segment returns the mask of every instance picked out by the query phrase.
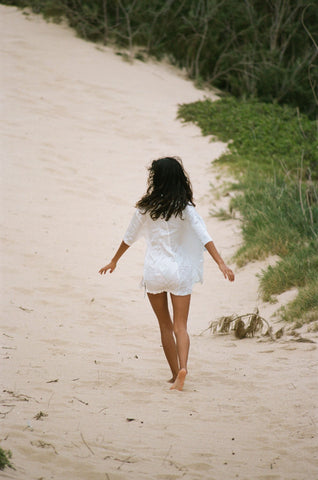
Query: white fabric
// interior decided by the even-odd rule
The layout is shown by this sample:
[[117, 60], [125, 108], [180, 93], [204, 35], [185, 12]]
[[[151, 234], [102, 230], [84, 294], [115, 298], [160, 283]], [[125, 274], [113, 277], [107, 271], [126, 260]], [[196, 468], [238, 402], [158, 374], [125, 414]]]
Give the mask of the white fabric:
[[183, 219], [173, 216], [167, 221], [161, 218], [153, 221], [149, 214], [142, 214], [140, 210], [136, 210], [123, 239], [126, 244], [130, 246], [141, 236], [145, 236], [147, 243], [147, 249], [145, 258], [143, 283], [147, 292], [155, 294], [165, 291], [178, 295], [190, 295], [194, 282], [203, 282], [203, 257], [204, 245], [212, 240], [201, 217], [193, 206], [189, 205], [183, 210]]

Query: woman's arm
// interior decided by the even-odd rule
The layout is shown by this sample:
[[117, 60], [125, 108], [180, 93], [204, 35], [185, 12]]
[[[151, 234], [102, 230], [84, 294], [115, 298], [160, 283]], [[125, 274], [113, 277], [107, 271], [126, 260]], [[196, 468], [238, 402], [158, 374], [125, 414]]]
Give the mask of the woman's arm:
[[233, 272], [224, 262], [216, 248], [213, 242], [214, 241], [209, 241], [205, 246], [206, 249], [214, 260], [218, 265], [225, 278], [232, 282], [235, 278], [235, 276]]
[[122, 241], [118, 249], [110, 263], [101, 268], [99, 271], [100, 274], [105, 274], [109, 269], [111, 274], [115, 270], [118, 261], [121, 257], [127, 250], [137, 239], [142, 230], [143, 225], [145, 221], [145, 216], [141, 214], [140, 210], [136, 210], [127, 229]]
[[130, 247], [123, 241], [122, 241], [118, 249], [110, 263], [100, 269], [99, 272], [101, 274], [106, 274], [106, 273], [109, 269], [111, 274], [115, 269], [118, 261], [127, 250]]
[[218, 265], [225, 278], [227, 278], [232, 282], [235, 278], [233, 271], [229, 268], [226, 265], [217, 250], [207, 230], [203, 220], [197, 212], [195, 207], [188, 205], [185, 210], [185, 213], [190, 223], [192, 228], [207, 250], [214, 260]]

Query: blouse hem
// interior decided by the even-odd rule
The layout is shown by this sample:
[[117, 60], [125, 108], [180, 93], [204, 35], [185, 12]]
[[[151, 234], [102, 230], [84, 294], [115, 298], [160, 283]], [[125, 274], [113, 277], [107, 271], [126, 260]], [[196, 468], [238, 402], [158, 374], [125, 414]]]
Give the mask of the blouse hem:
[[186, 293], [177, 293], [173, 291], [169, 290], [164, 290], [152, 291], [148, 291], [146, 288], [146, 293], [152, 294], [154, 295], [166, 292], [172, 294], [176, 296], [186, 296], [192, 294], [192, 289], [190, 292]]
[[[182, 292], [182, 293], [177, 292], [170, 289], [160, 289], [152, 291], [148, 290], [146, 285], [143, 279], [142, 279], [140, 283], [140, 288], [142, 288], [143, 289], [145, 294], [148, 293], [155, 295], [158, 294], [166, 292], [166, 293], [170, 293], [177, 296], [186, 296], [192, 294], [192, 287], [191, 290], [189, 292], [185, 293]], [[193, 285], [196, 283], [203, 283], [203, 281], [201, 279], [194, 282], [193, 281]]]

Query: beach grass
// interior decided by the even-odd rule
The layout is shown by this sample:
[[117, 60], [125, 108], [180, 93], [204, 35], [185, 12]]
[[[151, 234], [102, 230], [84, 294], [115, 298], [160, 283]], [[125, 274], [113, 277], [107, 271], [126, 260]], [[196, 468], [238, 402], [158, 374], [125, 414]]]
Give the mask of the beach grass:
[[180, 105], [178, 117], [186, 122], [192, 122], [200, 127], [204, 135], [211, 135], [228, 142], [228, 151], [217, 160], [217, 164], [226, 166], [236, 179], [228, 188], [235, 192], [227, 213], [224, 209], [215, 214], [223, 219], [235, 217], [235, 212], [239, 212], [241, 224], [243, 243], [235, 254], [234, 259], [239, 267], [251, 261], [264, 259], [271, 255], [277, 255], [279, 259], [276, 264], [268, 267], [260, 275], [260, 291], [264, 301], [274, 301], [274, 297], [292, 288], [298, 288], [297, 298], [279, 313], [282, 319], [294, 321], [311, 321], [318, 318], [318, 182], [318, 137], [316, 124], [294, 108], [261, 103], [254, 100], [242, 101], [231, 98], [223, 98], [216, 102], [208, 100]]
[[6, 467], [13, 468], [13, 466], [11, 463], [10, 458], [11, 460], [12, 455], [10, 450], [5, 450], [0, 447], [0, 470], [4, 470]]

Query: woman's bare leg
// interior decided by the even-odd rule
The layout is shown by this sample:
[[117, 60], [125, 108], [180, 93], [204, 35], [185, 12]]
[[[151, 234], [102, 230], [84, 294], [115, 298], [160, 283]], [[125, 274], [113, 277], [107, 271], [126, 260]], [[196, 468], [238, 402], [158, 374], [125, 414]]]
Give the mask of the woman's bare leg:
[[176, 379], [171, 388], [174, 389], [182, 390], [186, 374], [187, 374], [187, 365], [190, 343], [189, 336], [187, 330], [187, 323], [190, 305], [191, 295], [182, 296], [178, 296], [171, 294], [171, 297], [173, 309], [173, 328], [176, 339], [177, 351], [180, 369]]
[[173, 326], [170, 315], [168, 305], [167, 293], [165, 292], [158, 294], [152, 294], [148, 293], [148, 297], [154, 312], [158, 320], [161, 334], [161, 340], [165, 355], [169, 365], [172, 372], [172, 381], [175, 381], [179, 371], [179, 367], [176, 343], [175, 342], [174, 335]]

